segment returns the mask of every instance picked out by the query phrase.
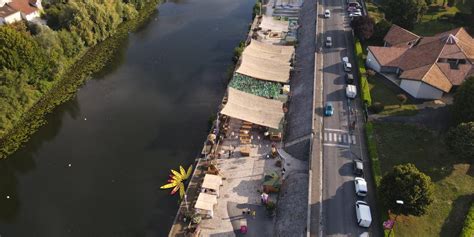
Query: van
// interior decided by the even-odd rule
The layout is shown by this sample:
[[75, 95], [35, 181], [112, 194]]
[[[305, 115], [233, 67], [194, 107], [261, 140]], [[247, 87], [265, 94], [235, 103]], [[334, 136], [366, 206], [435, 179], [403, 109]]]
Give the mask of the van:
[[327, 48], [328, 47], [332, 47], [332, 38], [331, 37], [327, 37], [326, 40], [325, 44]]
[[354, 99], [356, 97], [357, 93], [357, 89], [355, 85], [347, 85], [346, 88], [346, 96], [351, 99]]
[[369, 205], [366, 202], [358, 200], [360, 201], [356, 201], [355, 205], [357, 222], [359, 226], [364, 227], [370, 227], [372, 219]]

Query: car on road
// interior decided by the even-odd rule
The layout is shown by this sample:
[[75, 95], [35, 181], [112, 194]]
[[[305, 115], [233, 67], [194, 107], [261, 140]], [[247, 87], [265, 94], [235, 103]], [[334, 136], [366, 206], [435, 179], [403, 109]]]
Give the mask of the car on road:
[[358, 9], [362, 8], [361, 5], [357, 2], [350, 2], [349, 4], [348, 2], [348, 7], [351, 7], [360, 8]]
[[354, 183], [355, 185], [355, 191], [357, 195], [363, 197], [367, 195], [367, 183], [364, 178], [359, 177], [355, 177]]
[[329, 9], [326, 9], [324, 12], [324, 17], [326, 18], [330, 18], [331, 14]]
[[324, 110], [324, 115], [327, 116], [331, 116], [333, 115], [334, 111], [333, 105], [331, 103], [327, 102], [325, 105]]
[[347, 12], [352, 13], [350, 12], [354, 12], [358, 10], [356, 7], [348, 7], [347, 10]]
[[326, 39], [325, 46], [328, 47], [332, 47], [332, 37], [326, 37]]
[[360, 12], [351, 12], [349, 15], [349, 17], [358, 17], [362, 16], [362, 13]]
[[364, 227], [370, 227], [371, 221], [372, 221], [370, 209], [369, 205], [366, 202], [362, 201], [358, 200], [360, 201], [356, 201], [355, 205], [357, 222], [359, 226]]
[[354, 78], [352, 73], [346, 73], [345, 75], [345, 79], [347, 84], [353, 84], [354, 82]]
[[352, 85], [350, 84], [346, 86], [346, 94], [347, 98], [352, 99], [354, 99], [357, 95], [357, 89], [355, 85]]
[[350, 62], [349, 64], [349, 61], [348, 57], [343, 57], [342, 59], [343, 63], [344, 71], [349, 72], [351, 72], [352, 66]]
[[364, 171], [363, 170], [363, 164], [362, 160], [353, 160], [353, 171], [355, 175], [359, 176], [363, 176]]

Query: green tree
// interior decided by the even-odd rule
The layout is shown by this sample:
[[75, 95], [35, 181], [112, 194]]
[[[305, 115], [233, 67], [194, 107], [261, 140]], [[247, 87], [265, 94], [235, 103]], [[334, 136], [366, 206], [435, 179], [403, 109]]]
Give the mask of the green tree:
[[474, 77], [470, 77], [462, 83], [462, 84], [457, 90], [454, 95], [453, 100], [452, 111], [452, 115], [456, 124], [466, 122], [474, 121]]
[[70, 32], [66, 30], [61, 30], [59, 31], [58, 32], [58, 37], [61, 43], [62, 48], [65, 56], [68, 58], [72, 58], [78, 55], [84, 48], [84, 43], [77, 33], [75, 32]]
[[374, 32], [374, 27], [375, 23], [374, 19], [369, 16], [360, 16], [362, 17], [357, 17], [352, 20], [350, 24], [354, 31], [357, 36], [362, 42], [372, 37], [372, 36]]
[[392, 25], [391, 23], [384, 19], [381, 19], [380, 21], [376, 23], [374, 28], [374, 32], [371, 39], [377, 44], [379, 45], [383, 45], [383, 39], [388, 32]]
[[34, 84], [41, 79], [48, 79], [51, 73], [50, 68], [51, 61], [47, 56], [42, 48], [40, 48], [36, 41], [34, 41], [32, 37], [25, 33], [17, 31], [9, 27], [2, 26], [0, 29], [0, 45], [4, 46], [0, 48], [0, 67], [14, 71], [20, 71], [28, 74], [30, 78], [29, 83]]
[[399, 102], [399, 106], [400, 108], [404, 105], [402, 104], [405, 104], [408, 99], [406, 95], [402, 93], [400, 95], [399, 93], [396, 97]]
[[[379, 192], [382, 204], [393, 212], [399, 214], [420, 216], [425, 214], [429, 206], [433, 201], [433, 185], [429, 176], [421, 172], [412, 164], [404, 164], [400, 165], [394, 166], [391, 172], [386, 173], [381, 180]], [[403, 200], [404, 204], [400, 207], [396, 202], [396, 200]]]
[[446, 142], [448, 146], [452, 153], [459, 157], [459, 158], [474, 161], [474, 121], [466, 123], [462, 123], [450, 129], [447, 134], [446, 138]]
[[406, 29], [411, 30], [414, 28], [414, 24], [420, 20], [422, 16], [426, 13], [427, 7], [425, 0], [382, 0], [382, 9], [385, 14], [386, 19]]

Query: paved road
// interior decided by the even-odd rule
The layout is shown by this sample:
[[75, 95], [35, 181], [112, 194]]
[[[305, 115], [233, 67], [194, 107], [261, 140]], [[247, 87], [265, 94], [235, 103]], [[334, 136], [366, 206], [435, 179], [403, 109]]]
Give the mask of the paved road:
[[[312, 167], [317, 168], [318, 162], [322, 170], [321, 174], [315, 174], [313, 169], [313, 176], [311, 201], [316, 207], [311, 209], [311, 236], [357, 236], [368, 229], [360, 228], [356, 223], [354, 203], [357, 199], [354, 189], [352, 169], [352, 158], [363, 158], [365, 167], [366, 177], [371, 177], [363, 133], [363, 120], [360, 100], [348, 101], [345, 95], [345, 87], [344, 72], [341, 60], [343, 56], [348, 56], [352, 64], [354, 64], [352, 45], [352, 37], [349, 25], [349, 19], [346, 14], [342, 0], [331, 1], [327, 0], [318, 0], [319, 13], [317, 25], [318, 39], [318, 47], [322, 45], [323, 40], [328, 36], [332, 36], [333, 44], [331, 48], [321, 48], [317, 56], [316, 75], [315, 74], [316, 86], [316, 110], [315, 127], [318, 134], [315, 138], [314, 144], [321, 149], [321, 153], [314, 152], [312, 159]], [[373, 227], [378, 222], [374, 212], [375, 208], [374, 190], [372, 182], [369, 178], [369, 195], [365, 200], [369, 202], [372, 209], [373, 219]], [[327, 102], [331, 102], [334, 107], [334, 115], [330, 117], [323, 117], [322, 105]], [[355, 131], [350, 135], [348, 124], [355, 120], [357, 125]], [[321, 16], [325, 9], [330, 9], [331, 15], [330, 19], [325, 19]], [[380, 236], [379, 232], [371, 230], [373, 236]], [[319, 212], [319, 207], [318, 203], [322, 203], [322, 212]]]

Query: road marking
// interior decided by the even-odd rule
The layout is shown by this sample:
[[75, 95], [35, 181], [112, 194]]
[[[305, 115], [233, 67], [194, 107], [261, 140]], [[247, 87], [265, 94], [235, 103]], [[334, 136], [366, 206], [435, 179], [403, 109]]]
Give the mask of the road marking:
[[348, 131], [347, 130], [335, 129], [326, 128], [323, 130], [329, 131], [342, 132], [347, 133]]
[[328, 138], [328, 134], [326, 133], [324, 133], [324, 140], [326, 141]]
[[352, 144], [356, 145], [354, 144], [356, 144], [356, 139], [355, 135], [351, 135], [352, 139]]
[[348, 143], [347, 138], [349, 137], [347, 135], [343, 135], [343, 143]]
[[343, 148], [347, 148], [348, 150], [349, 146], [347, 145], [337, 144], [327, 143], [323, 143], [323, 146], [336, 147]]
[[338, 136], [338, 142], [342, 142], [342, 138], [341, 134], [336, 135]]

